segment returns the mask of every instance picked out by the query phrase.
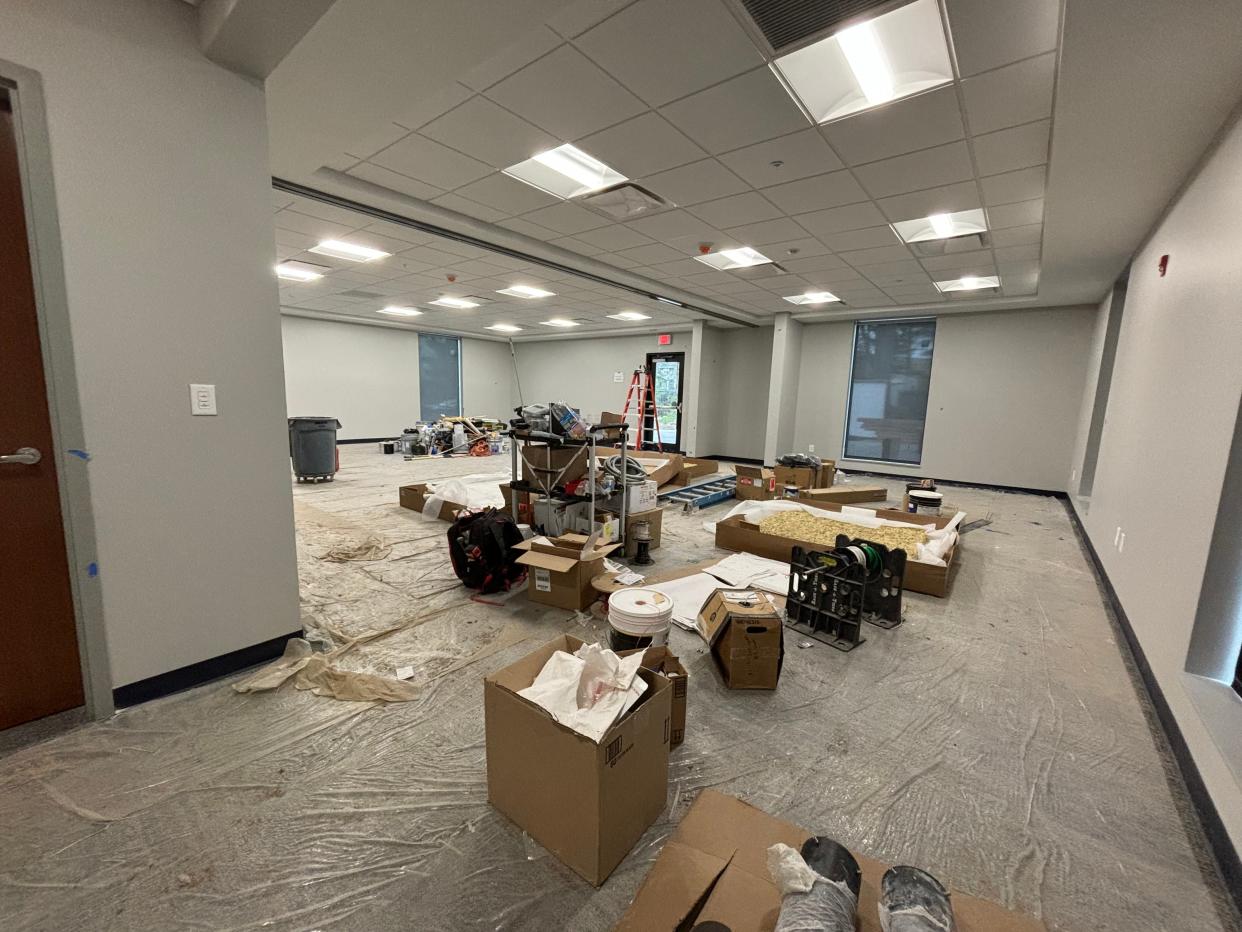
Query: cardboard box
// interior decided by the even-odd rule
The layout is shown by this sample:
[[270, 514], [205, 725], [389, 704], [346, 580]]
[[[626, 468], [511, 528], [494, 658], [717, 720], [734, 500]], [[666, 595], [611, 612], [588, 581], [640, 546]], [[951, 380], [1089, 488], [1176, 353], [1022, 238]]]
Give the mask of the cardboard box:
[[[668, 678], [672, 686], [671, 713], [670, 748], [675, 748], [684, 742], [686, 719], [688, 684], [688, 674], [681, 662], [667, 646], [653, 646], [645, 649], [644, 654], [643, 666]], [[619, 656], [628, 656], [638, 651], [622, 651]]]
[[606, 511], [596, 510], [594, 523], [591, 519], [589, 503], [581, 502], [567, 506], [565, 511], [570, 527], [566, 529], [574, 533], [588, 536], [598, 531], [600, 540], [606, 542], [617, 542], [620, 536], [621, 526], [618, 516]]
[[[716, 522], [715, 545], [722, 549], [752, 553], [788, 563], [793, 546], [822, 550], [822, 545], [762, 533], [758, 525], [747, 521], [740, 514]], [[903, 584], [904, 590], [942, 597], [947, 596], [956, 554], [960, 546], [960, 540], [946, 554], [944, 567], [908, 559]], [[897, 511], [878, 509], [873, 512], [881, 518], [909, 523], [913, 516]], [[938, 518], [922, 517], [915, 523], [930, 524], [942, 529], [953, 517], [943, 515]], [[813, 507], [829, 512], [840, 512], [844, 506], [827, 502], [813, 502]]]
[[515, 493], [517, 497], [518, 515], [512, 515], [512, 503], [510, 483], [501, 483], [499, 488], [503, 498], [504, 504], [500, 510], [514, 518], [516, 523], [532, 524], [531, 493], [519, 490]]
[[[399, 487], [399, 502], [402, 507], [424, 513], [425, 502], [433, 493], [429, 491], [427, 483], [417, 483]], [[467, 506], [463, 504], [446, 500], [442, 503], [436, 516], [439, 520], [450, 522], [455, 520], [457, 512], [464, 510]]]
[[591, 585], [591, 578], [603, 571], [602, 559], [621, 545], [610, 543], [600, 544], [589, 552], [583, 551], [589, 537], [578, 534], [564, 534], [554, 538], [536, 537], [516, 545], [513, 549], [524, 551], [515, 561], [528, 567], [529, 574], [527, 592], [530, 601], [575, 611], [588, 608], [598, 595]]
[[[736, 932], [773, 932], [779, 915], [782, 896], [767, 873], [767, 848], [782, 842], [798, 850], [812, 834], [834, 834], [834, 825], [817, 826], [814, 832], [774, 817], [734, 797], [707, 788], [701, 792], [656, 861], [614, 932], [673, 932], [713, 920]], [[954, 891], [951, 895], [958, 932], [1047, 932], [1042, 922], [1004, 909], [998, 905]], [[858, 932], [882, 932], [876, 911], [881, 878], [889, 866], [853, 852], [860, 866], [862, 877], [857, 916]]]
[[711, 648], [727, 687], [731, 689], [776, 689], [784, 657], [782, 617], [767, 592], [755, 590], [720, 588], [708, 597], [699, 613], [698, 620], [700, 629]]
[[739, 464], [735, 466], [736, 478], [735, 498], [742, 500], [769, 500], [781, 497], [777, 489], [774, 470], [764, 467]]
[[[627, 496], [626, 512], [640, 512], [652, 510], [658, 507], [658, 494], [656, 484], [653, 479], [627, 486], [624, 494]], [[607, 498], [603, 503], [603, 507], [615, 513], [620, 513], [622, 493], [617, 493]]]
[[[519, 457], [522, 469], [522, 480], [537, 485], [546, 482], [553, 486], [563, 486], [568, 483], [586, 476], [589, 468], [589, 446], [553, 446], [531, 443], [524, 443]], [[541, 470], [550, 469], [555, 472], [538, 472], [532, 467], [537, 467]], [[557, 481], [557, 474], [564, 467], [565, 472]]]
[[628, 450], [629, 455], [642, 463], [649, 479], [654, 481], [658, 486], [673, 483], [682, 471], [684, 460], [680, 454], [655, 450], [646, 450], [640, 451]]
[[596, 887], [604, 881], [666, 807], [672, 688], [667, 678], [650, 670], [639, 670], [648, 688], [637, 704], [606, 733], [598, 744], [555, 721], [547, 711], [516, 694], [531, 684], [551, 656], [558, 650], [574, 653], [584, 642], [565, 634], [484, 679], [485, 743], [489, 802], [574, 871]]
[[817, 506], [825, 502], [843, 504], [886, 501], [888, 497], [887, 487], [875, 485], [852, 485], [803, 489], [795, 501]]
[[689, 485], [696, 481], [715, 474], [719, 471], [719, 463], [713, 460], [694, 459], [684, 456], [682, 468], [674, 480], [674, 484], [681, 486]]
[[800, 489], [825, 488], [832, 486], [835, 476], [835, 461], [825, 461], [820, 468], [808, 466], [804, 467], [791, 467], [776, 465], [774, 469], [777, 489], [782, 491], [785, 485], [794, 484]]
[[643, 520], [648, 521], [651, 541], [648, 550], [654, 550], [659, 548], [662, 534], [662, 520], [663, 510], [657, 507], [651, 510], [634, 513], [627, 513], [624, 534], [624, 554], [626, 558], [633, 558], [637, 553], [637, 544], [633, 536], [633, 526], [638, 521]]

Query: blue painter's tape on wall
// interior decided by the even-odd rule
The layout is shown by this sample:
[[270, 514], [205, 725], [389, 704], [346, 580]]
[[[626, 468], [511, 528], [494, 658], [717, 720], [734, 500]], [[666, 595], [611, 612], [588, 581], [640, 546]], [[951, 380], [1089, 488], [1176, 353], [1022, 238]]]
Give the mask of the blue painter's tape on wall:
[[88, 576], [92, 578], [97, 577], [99, 572], [97, 562], [90, 562], [87, 567]]
[[71, 449], [66, 451], [71, 455], [75, 456], [85, 461], [90, 462], [91, 456], [87, 451], [75, 449]]

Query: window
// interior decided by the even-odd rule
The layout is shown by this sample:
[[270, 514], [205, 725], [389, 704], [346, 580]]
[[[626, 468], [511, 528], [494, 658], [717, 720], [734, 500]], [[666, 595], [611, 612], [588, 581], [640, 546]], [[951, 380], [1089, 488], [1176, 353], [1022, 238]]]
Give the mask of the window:
[[844, 452], [846, 458], [918, 465], [921, 461], [935, 333], [935, 320], [860, 321], [856, 325]]
[[435, 421], [442, 417], [461, 416], [461, 402], [460, 339], [456, 337], [420, 333], [418, 338], [419, 360], [420, 417], [424, 421]]

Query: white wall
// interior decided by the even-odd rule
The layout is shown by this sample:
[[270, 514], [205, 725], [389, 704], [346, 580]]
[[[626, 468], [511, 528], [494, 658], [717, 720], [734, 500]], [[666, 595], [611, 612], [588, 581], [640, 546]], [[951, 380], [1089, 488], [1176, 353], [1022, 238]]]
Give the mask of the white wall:
[[1110, 290], [1097, 307], [1095, 328], [1092, 333], [1084, 385], [1084, 400], [1080, 407], [1078, 422], [1065, 489], [1072, 496], [1078, 496], [1087, 446], [1093, 417], [1093, 400], [1098, 383], [1103, 356], [1104, 343], [1108, 327], [1109, 311], [1114, 293]]
[[[46, 101], [72, 333], [86, 440], [92, 456], [88, 469], [95, 519], [101, 596], [113, 685], [123, 685], [297, 630], [299, 617], [274, 262], [263, 89], [208, 62], [198, 50], [194, 8], [167, 0], [43, 0], [0, 4], [0, 57], [41, 73]], [[219, 417], [191, 417], [187, 386], [194, 381], [218, 385]]]
[[[1085, 525], [1235, 847], [1242, 848], [1242, 787], [1213, 741], [1184, 683], [1187, 654], [1242, 390], [1240, 295], [1242, 291], [1242, 228], [1236, 218], [1242, 200], [1242, 125], [1235, 124], [1133, 261], [1092, 497]], [[1112, 545], [1118, 526], [1127, 534], [1123, 553]], [[1170, 256], [1167, 278], [1156, 274], [1160, 256]], [[1237, 698], [1232, 696], [1234, 741], [1240, 725]]]
[[705, 390], [701, 409], [706, 408], [710, 426], [707, 438], [700, 437], [698, 455], [763, 459], [767, 424], [773, 340], [773, 327], [715, 330], [720, 335], [713, 342], [712, 357], [703, 359], [703, 373], [712, 388]]
[[845, 468], [1059, 491], [1065, 489], [1067, 463], [1072, 456], [1096, 313], [1090, 306], [1001, 313], [945, 315], [937, 323], [922, 464], [915, 468], [848, 460], [841, 456], [854, 328], [852, 321], [803, 326], [802, 354], [793, 447], [802, 453], [813, 443], [816, 454], [835, 459]]
[[463, 413], [467, 415], [494, 417], [506, 422], [511, 415], [514, 406], [513, 365], [508, 344], [494, 341], [462, 339], [462, 379]]

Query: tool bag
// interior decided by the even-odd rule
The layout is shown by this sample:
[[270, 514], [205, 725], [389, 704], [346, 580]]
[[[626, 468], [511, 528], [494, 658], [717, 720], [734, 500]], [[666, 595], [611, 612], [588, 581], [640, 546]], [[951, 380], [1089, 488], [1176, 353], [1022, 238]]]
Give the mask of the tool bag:
[[510, 549], [523, 541], [522, 534], [510, 517], [494, 509], [462, 515], [455, 520], [448, 532], [449, 553], [455, 574], [466, 587], [486, 594], [506, 590], [524, 577], [525, 567], [515, 562], [521, 552]]

